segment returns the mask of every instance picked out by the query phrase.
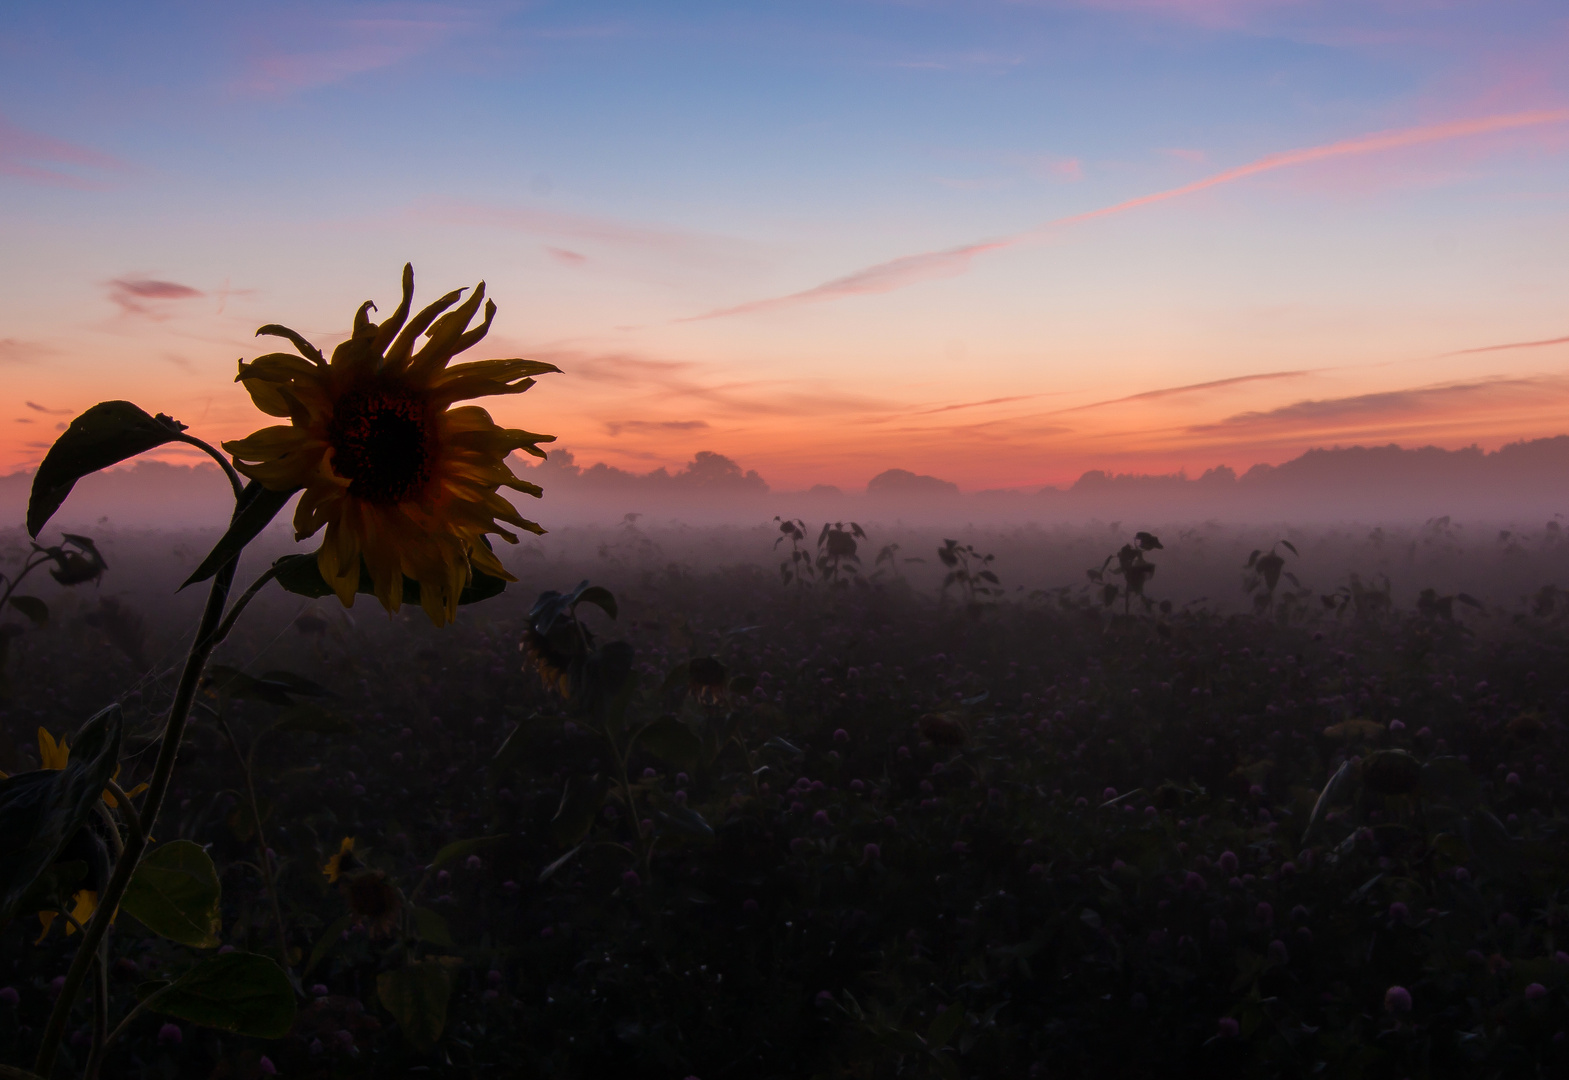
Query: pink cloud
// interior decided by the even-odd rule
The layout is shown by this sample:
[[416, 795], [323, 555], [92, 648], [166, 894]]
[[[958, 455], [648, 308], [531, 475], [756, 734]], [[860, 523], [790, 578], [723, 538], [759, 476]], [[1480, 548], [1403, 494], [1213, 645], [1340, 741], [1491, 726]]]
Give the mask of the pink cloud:
[[[602, 217], [532, 208], [512, 208], [442, 199], [426, 199], [412, 207], [405, 213], [416, 220], [493, 230], [501, 228], [529, 234], [604, 244], [625, 249], [639, 249], [665, 256], [679, 256], [706, 260], [720, 257], [739, 246], [735, 241], [711, 235], [642, 225]], [[548, 246], [547, 251], [560, 261], [588, 258], [579, 252]]]
[[856, 295], [888, 292], [934, 278], [956, 276], [966, 272], [975, 256], [1043, 240], [1060, 229], [1162, 203], [1266, 173], [1329, 160], [1343, 159], [1479, 136], [1569, 123], [1569, 109], [1559, 108], [1510, 113], [1382, 131], [1325, 144], [1271, 154], [1183, 185], [1130, 199], [1101, 208], [1063, 217], [1013, 236], [895, 258], [796, 293], [736, 305], [677, 321], [694, 321], [747, 314], [755, 314]]
[[1207, 155], [1203, 150], [1186, 148], [1163, 148], [1160, 152], [1178, 159], [1192, 163], [1207, 163]]
[[242, 74], [231, 84], [231, 89], [244, 94], [269, 97], [282, 96], [344, 81], [358, 75], [396, 65], [441, 46], [459, 33], [476, 28], [476, 19], [460, 11], [430, 5], [400, 5], [388, 8], [385, 17], [337, 20], [306, 28], [298, 36], [332, 41], [327, 46], [306, 50], [261, 48], [247, 63]]
[[128, 164], [115, 156], [24, 129], [0, 116], [0, 175], [9, 175], [41, 184], [85, 190], [102, 189], [108, 185], [95, 173], [127, 171]]
[[587, 256], [572, 250], [551, 246], [546, 246], [545, 251], [557, 262], [563, 265], [575, 267], [584, 264], [587, 260]]
[[109, 299], [120, 307], [125, 314], [141, 316], [161, 321], [169, 317], [163, 302], [203, 297], [204, 293], [192, 287], [168, 281], [138, 278], [121, 278], [108, 282]]
[[1569, 336], [1550, 339], [1493, 345], [1460, 350], [1445, 355], [1454, 356], [1545, 347], [1569, 344]]

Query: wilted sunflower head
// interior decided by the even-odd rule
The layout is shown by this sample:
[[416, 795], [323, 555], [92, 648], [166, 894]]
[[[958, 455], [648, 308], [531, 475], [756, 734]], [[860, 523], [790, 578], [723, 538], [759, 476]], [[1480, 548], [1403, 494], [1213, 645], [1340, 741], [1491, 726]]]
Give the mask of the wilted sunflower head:
[[345, 874], [339, 883], [339, 887], [351, 912], [365, 923], [372, 937], [388, 935], [396, 928], [402, 911], [402, 897], [383, 871], [366, 869]]
[[402, 304], [384, 324], [369, 322], [369, 300], [357, 311], [351, 337], [335, 349], [330, 362], [297, 332], [270, 323], [257, 333], [290, 339], [301, 354], [273, 353], [240, 364], [238, 378], [263, 412], [292, 421], [224, 444], [241, 472], [274, 491], [304, 490], [294, 517], [296, 539], [304, 539], [327, 527], [317, 558], [321, 574], [345, 606], [351, 606], [365, 568], [381, 603], [392, 613], [402, 604], [405, 576], [419, 583], [421, 606], [438, 627], [455, 616], [458, 597], [474, 570], [514, 581], [483, 541], [487, 533], [517, 539], [501, 522], [539, 534], [545, 530], [522, 517], [498, 491], [502, 486], [537, 497], [542, 490], [513, 474], [505, 459], [515, 449], [543, 458], [539, 445], [555, 437], [496, 426], [483, 408], [452, 406], [461, 399], [526, 392], [539, 374], [560, 371], [551, 364], [523, 359], [487, 360], [448, 366], [452, 358], [484, 338], [497, 309], [487, 300], [481, 324], [468, 328], [485, 295], [482, 282], [460, 306], [461, 289], [447, 294], [409, 319], [414, 273], [404, 267]]

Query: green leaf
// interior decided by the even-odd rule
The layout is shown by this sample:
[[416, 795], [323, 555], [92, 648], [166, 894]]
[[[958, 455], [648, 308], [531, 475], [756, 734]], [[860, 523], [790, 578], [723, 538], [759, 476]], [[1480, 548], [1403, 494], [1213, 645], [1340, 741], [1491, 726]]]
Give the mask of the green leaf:
[[35, 597], [23, 595], [24, 596], [12, 596], [9, 601], [10, 605], [32, 621], [36, 626], [41, 628], [47, 625], [49, 614], [48, 605], [43, 601]]
[[563, 855], [559, 857], [541, 871], [538, 880], [541, 884], [547, 880], [583, 848], [584, 844], [579, 843]]
[[440, 914], [427, 908], [415, 907], [414, 912], [415, 930], [421, 940], [430, 944], [446, 947], [455, 947], [447, 922]]
[[0, 1080], [45, 1080], [37, 1074], [22, 1068], [8, 1065], [0, 1065]]
[[428, 868], [431, 872], [453, 861], [475, 853], [485, 847], [508, 838], [506, 833], [460, 840], [448, 844], [440, 849]]
[[79, 479], [169, 442], [180, 439], [185, 426], [162, 414], [151, 416], [131, 402], [117, 400], [96, 404], [75, 418], [49, 450], [34, 476], [26, 522], [29, 535], [35, 538], [61, 505]]
[[570, 778], [564, 788], [562, 797], [551, 825], [553, 835], [557, 842], [564, 845], [576, 844], [588, 833], [601, 809], [609, 789], [609, 779], [600, 773], [590, 777], [576, 776]]
[[1348, 798], [1354, 781], [1354, 770], [1349, 762], [1344, 762], [1337, 771], [1326, 783], [1315, 802], [1303, 832], [1302, 843], [1306, 844], [1316, 827], [1321, 823], [1331, 806], [1338, 801], [1342, 801]]
[[500, 776], [513, 766], [526, 750], [527, 738], [524, 729], [526, 725], [521, 723], [510, 731], [494, 755], [490, 767], [494, 776]]
[[159, 847], [140, 861], [132, 877], [121, 904], [121, 908], [158, 935], [194, 948], [210, 948], [219, 946], [221, 886], [212, 860], [201, 846], [187, 840], [174, 840]]
[[310, 703], [294, 704], [281, 715], [271, 730], [278, 732], [310, 732], [320, 734], [345, 734], [354, 732], [356, 728], [350, 720]]
[[1447, 800], [1466, 807], [1474, 806], [1480, 799], [1480, 784], [1468, 765], [1453, 756], [1434, 757], [1424, 764], [1421, 771], [1420, 791], [1424, 798], [1436, 800]]
[[578, 592], [574, 605], [581, 603], [588, 603], [599, 607], [612, 619], [617, 618], [618, 612], [617, 603], [612, 593], [606, 588], [602, 586], [590, 586]]
[[206, 959], [169, 984], [145, 995], [150, 1010], [201, 1025], [237, 1034], [268, 1039], [282, 1038], [292, 1028], [296, 1014], [295, 994], [287, 976], [271, 958], [239, 951]]
[[705, 819], [693, 808], [681, 806], [673, 806], [667, 811], [662, 809], [658, 814], [659, 819], [665, 824], [683, 833], [704, 838], [714, 837], [714, 831]]
[[700, 739], [689, 727], [673, 717], [661, 717], [639, 730], [633, 738], [633, 745], [639, 745], [661, 759], [684, 770], [692, 769], [702, 757], [703, 747]]
[[420, 1051], [429, 1051], [440, 1038], [445, 1025], [451, 986], [447, 965], [437, 960], [427, 960], [410, 964], [400, 969], [383, 972], [377, 977], [377, 991], [380, 1001], [397, 1022], [410, 1044]]
[[[314, 598], [328, 597], [334, 594], [321, 575], [315, 552], [286, 556], [274, 563], [280, 568], [276, 579], [285, 590], [298, 595]], [[505, 580], [474, 570], [470, 581], [461, 592], [458, 601], [460, 606], [484, 601], [501, 594], [506, 586]], [[404, 576], [403, 603], [418, 607], [421, 596], [418, 581]], [[360, 582], [356, 592], [367, 595], [375, 595], [374, 585], [368, 569], [362, 559]]]
[[310, 679], [291, 672], [281, 670], [266, 671], [259, 677], [264, 681], [284, 686], [289, 693], [299, 696], [312, 697], [334, 697], [333, 692]]
[[61, 852], [84, 824], [117, 766], [122, 732], [122, 713], [117, 703], [99, 712], [69, 741], [73, 751], [65, 769], [36, 771], [12, 776], [0, 782], [0, 926], [14, 917], [34, 881], [59, 858]]
[[926, 1037], [927, 1044], [933, 1049], [938, 1049], [946, 1045], [958, 1031], [965, 1019], [965, 1010], [961, 1004], [955, 1003], [933, 1019]]
[[252, 676], [235, 668], [224, 665], [210, 665], [204, 673], [205, 682], [222, 697], [227, 699], [256, 700], [280, 706], [291, 706], [290, 688], [284, 684]]
[[237, 558], [246, 545], [254, 539], [274, 518], [295, 494], [297, 489], [283, 492], [275, 492], [265, 487], [258, 481], [252, 480], [244, 488], [228, 529], [190, 577], [182, 584], [181, 588], [209, 579], [230, 562]]
[[313, 946], [308, 962], [302, 972], [302, 977], [309, 974], [341, 940], [341, 935], [351, 927], [354, 916], [350, 913], [341, 917], [326, 928]]

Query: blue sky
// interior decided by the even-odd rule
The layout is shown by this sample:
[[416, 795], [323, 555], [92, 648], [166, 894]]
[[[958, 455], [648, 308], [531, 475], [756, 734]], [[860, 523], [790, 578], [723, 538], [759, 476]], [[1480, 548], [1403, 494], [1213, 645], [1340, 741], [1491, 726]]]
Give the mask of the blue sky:
[[[395, 300], [397, 267], [411, 259], [429, 295], [484, 276], [502, 308], [494, 348], [556, 360], [564, 369], [500, 418], [554, 432], [583, 459], [645, 469], [716, 449], [784, 485], [855, 484], [891, 465], [944, 475], [970, 488], [1061, 481], [1091, 467], [1166, 471], [1281, 459], [1314, 445], [1363, 441], [1484, 445], [1561, 431], [1569, 350], [1557, 345], [1448, 356], [1469, 349], [1568, 336], [1569, 143], [1568, 12], [1552, 3], [1318, 3], [1283, 0], [1094, 0], [1085, 3], [547, 4], [8, 4], [0, 22], [0, 373], [19, 399], [0, 469], [37, 461], [49, 417], [107, 396], [129, 396], [227, 438], [257, 419], [229, 380], [256, 324], [282, 320], [325, 342], [343, 334], [360, 299]], [[1296, 149], [1350, 146], [1145, 205], [1098, 213]], [[1094, 403], [1218, 381], [1227, 385], [1084, 410]]]

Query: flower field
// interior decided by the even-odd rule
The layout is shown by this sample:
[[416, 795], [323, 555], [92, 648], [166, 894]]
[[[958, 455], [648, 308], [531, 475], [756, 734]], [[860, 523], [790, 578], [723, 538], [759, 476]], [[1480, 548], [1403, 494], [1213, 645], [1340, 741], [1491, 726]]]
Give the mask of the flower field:
[[[1062, 542], [1035, 547], [1078, 586], [1015, 590], [1028, 540], [973, 536], [1003, 587], [944, 579], [941, 537], [910, 537], [871, 585], [837, 585], [843, 570], [785, 581], [766, 529], [710, 543], [680, 533], [634, 542], [625, 528], [521, 564], [508, 591], [437, 631], [420, 614], [266, 594], [208, 664], [149, 860], [184, 841], [207, 852], [217, 876], [210, 935], [193, 946], [123, 911], [106, 941], [108, 1026], [200, 959], [270, 957], [291, 979], [296, 1008], [278, 1038], [202, 1021], [196, 985], [130, 1016], [103, 1076], [550, 1076], [559, 1077], [1554, 1076], [1569, 1066], [1569, 866], [1559, 785], [1568, 768], [1565, 601], [1549, 586], [1525, 596], [1392, 595], [1367, 575], [1312, 590], [1231, 560], [1232, 597], [1186, 604], [1185, 582], [1090, 565]], [[41, 766], [37, 727], [62, 740], [109, 701], [124, 705], [121, 791], [146, 778], [190, 604], [133, 567], [168, 556], [168, 536], [106, 541], [100, 591], [55, 589], [48, 623], [9, 634], [0, 766], [12, 773]], [[27, 1066], [78, 938], [27, 914], [6, 927], [0, 962], [0, 1061]], [[60, 1061], [81, 1068], [97, 1004], [85, 999], [71, 1016]], [[1534, 573], [1551, 571], [1552, 533], [1527, 540]], [[1124, 564], [1182, 558], [1172, 534]], [[860, 576], [871, 574], [873, 545], [860, 536]]]

